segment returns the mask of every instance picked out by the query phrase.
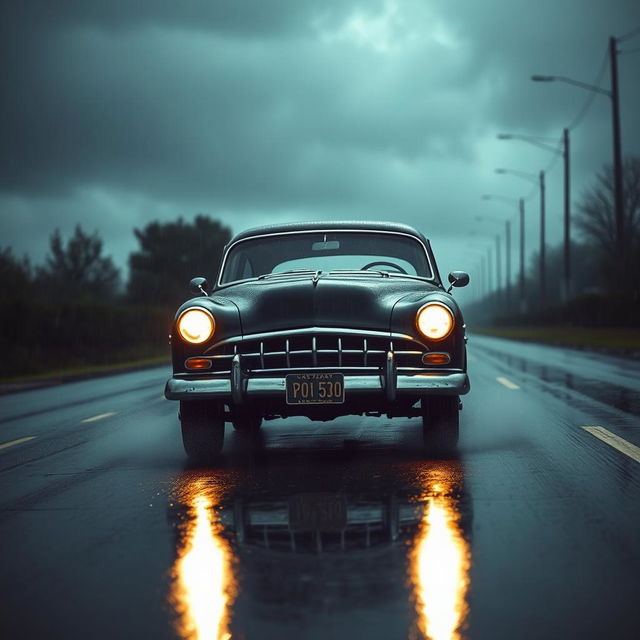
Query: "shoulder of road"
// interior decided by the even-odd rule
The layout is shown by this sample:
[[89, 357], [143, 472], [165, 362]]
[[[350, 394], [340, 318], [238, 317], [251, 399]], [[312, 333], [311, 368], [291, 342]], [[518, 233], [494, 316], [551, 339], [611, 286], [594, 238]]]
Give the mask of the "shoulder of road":
[[132, 372], [139, 371], [164, 365], [171, 366], [168, 357], [159, 357], [133, 362], [94, 366], [87, 365], [81, 369], [45, 373], [31, 377], [22, 377], [0, 380], [0, 395], [8, 394], [54, 386], [91, 379]]
[[477, 334], [506, 339], [547, 345], [627, 358], [634, 360], [640, 360], [640, 329], [627, 327], [615, 328], [590, 328], [563, 326], [559, 327], [549, 326], [539, 327], [472, 327], [471, 332]]

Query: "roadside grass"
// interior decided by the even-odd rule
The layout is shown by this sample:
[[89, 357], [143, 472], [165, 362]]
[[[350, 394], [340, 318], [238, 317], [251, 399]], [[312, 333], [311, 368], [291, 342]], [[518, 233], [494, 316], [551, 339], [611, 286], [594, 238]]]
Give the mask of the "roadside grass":
[[62, 382], [67, 379], [79, 379], [87, 377], [106, 375], [113, 373], [123, 372], [166, 364], [168, 367], [171, 361], [169, 354], [165, 352], [164, 355], [158, 355], [136, 359], [117, 359], [109, 363], [87, 363], [44, 369], [36, 373], [0, 377], [0, 383], [40, 382], [52, 379], [56, 379]]
[[486, 327], [474, 328], [472, 332], [483, 335], [566, 347], [599, 350], [635, 357], [640, 357], [640, 329], [626, 327], [622, 328], [587, 328], [564, 326], [543, 326], [539, 327]]

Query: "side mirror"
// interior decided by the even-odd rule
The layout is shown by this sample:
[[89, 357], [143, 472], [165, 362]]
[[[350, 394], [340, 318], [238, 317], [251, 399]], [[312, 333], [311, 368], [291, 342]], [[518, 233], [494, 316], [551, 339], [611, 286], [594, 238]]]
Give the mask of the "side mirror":
[[196, 295], [201, 295], [208, 296], [206, 289], [208, 289], [208, 283], [206, 278], [202, 277], [197, 277], [190, 280], [189, 286], [190, 292]]
[[453, 287], [463, 287], [469, 284], [470, 279], [468, 273], [461, 271], [453, 271], [448, 275], [448, 279], [451, 286], [449, 288], [446, 292], [450, 292]]

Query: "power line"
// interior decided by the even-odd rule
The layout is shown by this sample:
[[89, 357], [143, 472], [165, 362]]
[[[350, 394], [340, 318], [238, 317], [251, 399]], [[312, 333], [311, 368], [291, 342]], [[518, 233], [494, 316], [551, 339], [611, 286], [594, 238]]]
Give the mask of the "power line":
[[615, 39], [619, 42], [620, 42], [628, 40], [640, 35], [640, 26], [636, 27], [636, 28], [624, 35]]
[[[597, 93], [596, 91], [591, 90], [582, 107], [576, 116], [568, 127], [569, 131], [575, 129], [582, 121], [587, 114]], [[608, 47], [606, 47], [598, 73], [593, 83], [594, 87], [598, 87], [605, 72], [608, 55]]]

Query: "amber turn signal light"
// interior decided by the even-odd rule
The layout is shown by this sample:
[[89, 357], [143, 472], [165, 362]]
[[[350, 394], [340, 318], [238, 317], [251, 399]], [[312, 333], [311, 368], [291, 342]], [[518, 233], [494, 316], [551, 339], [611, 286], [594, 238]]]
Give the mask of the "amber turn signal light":
[[187, 369], [197, 370], [210, 369], [212, 365], [211, 360], [204, 358], [190, 358], [186, 360], [185, 365]]
[[422, 356], [422, 360], [423, 364], [442, 365], [449, 364], [451, 360], [449, 353], [439, 352], [434, 352], [432, 353], [427, 353]]

